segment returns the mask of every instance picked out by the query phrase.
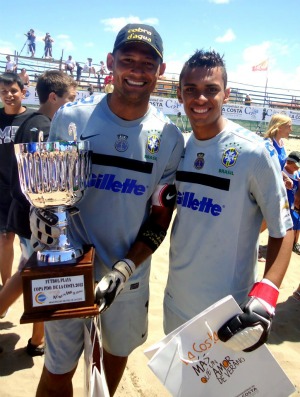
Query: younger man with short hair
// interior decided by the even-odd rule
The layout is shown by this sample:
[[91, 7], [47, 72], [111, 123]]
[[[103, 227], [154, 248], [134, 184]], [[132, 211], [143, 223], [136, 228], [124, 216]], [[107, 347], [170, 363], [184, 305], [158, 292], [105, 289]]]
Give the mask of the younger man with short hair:
[[[33, 113], [33, 109], [28, 109], [21, 104], [25, 96], [26, 90], [23, 82], [17, 74], [11, 72], [0, 75], [0, 98], [4, 106], [0, 110], [0, 188], [1, 192], [0, 197], [0, 270], [3, 286], [11, 276], [11, 272], [14, 253], [13, 249], [14, 233], [7, 228], [7, 219], [11, 201], [11, 172], [12, 162], [15, 157], [13, 143], [19, 126]], [[0, 315], [4, 313], [0, 311]]]
[[[213, 51], [197, 51], [184, 65], [179, 78], [178, 99], [183, 105], [192, 127], [193, 132], [187, 144], [176, 174], [177, 200], [177, 211], [171, 234], [169, 274], [164, 299], [164, 327], [167, 334], [217, 301], [229, 295], [233, 296], [243, 309], [244, 313], [231, 319], [219, 330], [218, 337], [236, 350], [252, 351], [267, 340], [281, 282], [288, 266], [291, 254], [293, 234], [286, 193], [282, 178], [278, 178], [278, 165], [274, 148], [255, 134], [222, 116], [222, 106], [229, 100], [230, 90], [227, 86], [227, 74], [223, 57]], [[257, 252], [260, 227], [263, 217], [268, 223], [269, 239], [265, 270], [262, 281], [256, 283]]]
[[[39, 76], [36, 87], [37, 92], [40, 102], [40, 106], [39, 110], [31, 114], [20, 127], [15, 137], [15, 143], [22, 143], [38, 141], [40, 133], [43, 133], [43, 140], [47, 139], [49, 133], [51, 120], [58, 109], [67, 102], [73, 102], [76, 97], [76, 90], [77, 84], [72, 78], [61, 71], [54, 70], [50, 70]], [[18, 172], [16, 159], [14, 155], [12, 164], [11, 185], [11, 194], [13, 198], [9, 210], [7, 224], [10, 230], [19, 235], [21, 244], [22, 257], [21, 257], [19, 269], [23, 267], [33, 252], [30, 245], [30, 241], [31, 233], [29, 225], [29, 215], [30, 205], [21, 190], [19, 182]], [[22, 293], [22, 288], [21, 275], [17, 271], [0, 292], [0, 313], [5, 311]], [[43, 342], [43, 323], [34, 323], [32, 338], [29, 339], [27, 347], [27, 353], [32, 356], [42, 355], [44, 351], [40, 346]]]

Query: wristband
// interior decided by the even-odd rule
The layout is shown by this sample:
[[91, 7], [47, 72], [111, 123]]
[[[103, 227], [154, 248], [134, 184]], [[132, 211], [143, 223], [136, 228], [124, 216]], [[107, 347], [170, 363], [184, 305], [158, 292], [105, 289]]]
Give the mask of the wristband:
[[150, 220], [151, 221], [146, 221], [142, 226], [138, 234], [136, 242], [137, 241], [138, 241], [142, 242], [148, 246], [154, 253], [157, 248], [158, 248], [163, 241], [166, 235], [166, 230], [159, 225], [155, 223]]
[[248, 295], [249, 296], [258, 298], [263, 300], [275, 308], [279, 294], [279, 291], [277, 287], [272, 283], [268, 280], [266, 281], [269, 283], [265, 283], [264, 279], [260, 282], [255, 283]]
[[119, 261], [114, 264], [113, 269], [117, 270], [118, 271], [124, 276], [126, 282], [128, 280], [135, 270], [136, 268], [136, 266], [132, 260], [126, 258]]

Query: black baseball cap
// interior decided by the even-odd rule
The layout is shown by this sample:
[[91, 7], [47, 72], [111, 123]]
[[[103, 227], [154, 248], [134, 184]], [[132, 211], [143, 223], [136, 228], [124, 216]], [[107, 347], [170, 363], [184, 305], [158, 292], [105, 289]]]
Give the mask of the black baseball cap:
[[124, 45], [133, 42], [141, 42], [147, 44], [152, 47], [162, 60], [163, 58], [163, 43], [161, 37], [157, 31], [151, 26], [143, 24], [128, 24], [120, 30], [116, 38], [114, 45], [113, 51], [117, 50]]
[[292, 151], [288, 156], [286, 160], [288, 160], [294, 162], [297, 166], [298, 167], [300, 168], [300, 152], [298, 151]]

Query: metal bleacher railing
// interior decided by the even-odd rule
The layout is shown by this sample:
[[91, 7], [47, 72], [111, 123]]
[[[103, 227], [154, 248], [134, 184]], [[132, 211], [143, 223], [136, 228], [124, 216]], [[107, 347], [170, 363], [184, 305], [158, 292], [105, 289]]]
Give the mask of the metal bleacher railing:
[[[57, 69], [58, 70], [65, 70], [65, 59], [58, 59], [60, 60], [45, 58], [41, 58], [13, 55], [0, 53], [0, 73], [3, 73], [5, 70], [6, 60], [6, 56], [10, 55], [12, 60], [13, 58], [18, 66], [17, 72], [19, 73], [23, 67], [25, 68], [30, 79], [30, 84], [33, 85], [36, 83], [38, 76], [47, 70]], [[86, 90], [92, 83], [94, 91], [99, 91], [103, 90], [104, 77], [99, 74], [95, 78], [92, 74], [89, 78], [88, 74], [82, 71], [81, 78], [79, 84], [79, 89]], [[100, 65], [94, 64], [96, 71], [100, 69]], [[76, 67], [73, 73], [76, 80]], [[83, 68], [84, 63], [78, 62]]]
[[[253, 106], [266, 106], [275, 108], [291, 109], [300, 111], [300, 90], [284, 89], [270, 87], [266, 89], [262, 87], [240, 83], [229, 82], [229, 86], [231, 87], [230, 102], [236, 104], [243, 104], [247, 94], [250, 95]], [[64, 65], [65, 59], [58, 59], [32, 58], [24, 56], [19, 56], [15, 54], [10, 57], [16, 60], [18, 67], [18, 72], [20, 72], [21, 68], [25, 68], [30, 77], [30, 81], [34, 84], [38, 76], [46, 70], [53, 69], [60, 69], [64, 70]], [[172, 74], [165, 76], [159, 80], [153, 93], [155, 95], [170, 97], [176, 97], [176, 92], [178, 81], [178, 75]], [[92, 84], [95, 91], [103, 91], [103, 83], [105, 75], [101, 76], [98, 72], [96, 77], [92, 75], [88, 78], [88, 74], [83, 71], [82, 74], [79, 89], [85, 89]], [[6, 61], [6, 54], [0, 53], [0, 73], [4, 72]], [[100, 70], [100, 64], [94, 64], [96, 72]], [[85, 63], [78, 62], [82, 67]], [[76, 70], [73, 75], [76, 76]]]
[[[231, 92], [229, 102], [236, 105], [244, 105], [246, 94], [250, 95], [251, 99], [251, 105], [254, 106], [274, 108], [284, 110], [296, 110], [300, 112], [300, 90], [257, 86], [229, 81], [228, 85], [231, 87]], [[18, 72], [25, 68], [30, 78], [31, 85], [35, 85], [38, 75], [47, 70], [54, 69], [59, 69], [64, 70], [64, 66], [66, 59], [63, 59], [63, 53], [60, 59], [33, 58], [25, 56], [21, 56], [16, 53], [13, 55], [0, 53], [0, 73], [5, 72], [6, 56], [9, 55], [15, 60], [18, 66]], [[178, 82], [178, 75], [174, 74], [167, 74], [158, 81], [152, 96], [159, 96], [176, 98], [176, 94]], [[87, 90], [91, 85], [95, 93], [104, 91], [104, 81], [105, 75], [98, 74], [89, 76], [83, 69], [78, 88], [80, 90]], [[102, 65], [93, 63], [96, 72], [100, 71]], [[300, 135], [300, 126], [296, 126], [295, 133]], [[252, 126], [247, 124], [247, 128], [253, 129]], [[84, 62], [77, 62], [82, 66], [84, 66]], [[76, 71], [74, 71], [74, 78], [76, 78]], [[186, 119], [186, 126], [190, 125]]]

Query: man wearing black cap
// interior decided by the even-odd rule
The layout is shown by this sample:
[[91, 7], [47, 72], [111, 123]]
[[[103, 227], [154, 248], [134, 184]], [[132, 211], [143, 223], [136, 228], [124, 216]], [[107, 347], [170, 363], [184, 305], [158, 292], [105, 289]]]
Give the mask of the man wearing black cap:
[[[96, 248], [95, 269], [96, 288], [95, 294], [101, 316], [104, 351], [104, 363], [110, 394], [114, 394], [124, 371], [129, 354], [147, 339], [147, 317], [149, 294], [149, 279], [151, 255], [158, 248], [166, 234], [171, 218], [176, 195], [174, 184], [175, 173], [183, 150], [183, 136], [171, 121], [149, 104], [150, 96], [157, 82], [158, 77], [164, 73], [162, 38], [152, 26], [137, 24], [131, 24], [124, 27], [117, 36], [112, 53], [107, 55], [107, 65], [114, 78], [114, 92], [103, 97], [91, 96], [60, 109], [52, 121], [49, 140], [69, 140], [68, 125], [75, 123], [80, 140], [89, 140], [93, 156], [92, 175], [84, 198], [79, 204], [81, 216], [90, 241]], [[71, 320], [51, 321], [45, 324], [46, 344], [45, 365], [37, 392], [37, 397], [58, 396], [72, 397], [72, 378], [83, 348], [83, 334], [84, 318]], [[55, 226], [45, 225], [36, 210], [31, 217], [32, 232], [36, 239], [34, 247], [50, 238], [55, 245]], [[78, 230], [78, 239], [87, 241], [84, 230]]]

